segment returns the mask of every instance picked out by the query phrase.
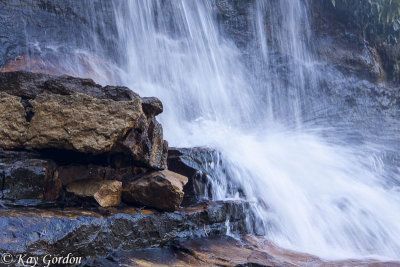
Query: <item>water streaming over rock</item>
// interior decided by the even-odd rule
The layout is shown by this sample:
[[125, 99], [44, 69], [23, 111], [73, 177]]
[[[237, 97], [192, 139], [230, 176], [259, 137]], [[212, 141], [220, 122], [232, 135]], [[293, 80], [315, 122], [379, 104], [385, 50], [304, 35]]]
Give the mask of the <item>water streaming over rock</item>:
[[[123, 83], [144, 96], [157, 96], [163, 101], [165, 110], [161, 117], [167, 139], [172, 146], [206, 146], [217, 150], [217, 159], [204, 165], [209, 174], [213, 199], [242, 198], [252, 202], [252, 209], [249, 213], [249, 227], [281, 246], [329, 258], [341, 258], [370, 256], [400, 259], [400, 196], [398, 188], [398, 175], [383, 156], [398, 148], [398, 140], [389, 140], [391, 131], [386, 124], [370, 129], [371, 123], [362, 129], [362, 122], [370, 118], [363, 115], [367, 108], [344, 114], [334, 93], [351, 83], [368, 86], [357, 80], [350, 80], [325, 63], [318, 60], [313, 51], [307, 2], [300, 0], [263, 1], [179, 0], [170, 1], [154, 0], [113, 1], [116, 41], [114, 60], [110, 60], [109, 76], [99, 71], [93, 77], [100, 82]], [[81, 47], [82, 51], [95, 54], [107, 60], [100, 39], [92, 47]], [[388, 133], [387, 143], [376, 137], [386, 129]], [[245, 31], [233, 31], [234, 23], [243, 23]], [[101, 20], [93, 18], [93, 23], [102, 29]], [[240, 40], [229, 35], [229, 30], [238, 35]], [[327, 92], [326, 83], [330, 84], [331, 91]], [[370, 134], [378, 127], [378, 134]], [[94, 37], [100, 31], [92, 30]]]
[[[400, 251], [400, 205], [398, 193], [383, 186], [382, 163], [374, 157], [373, 147], [354, 147], [350, 144], [343, 146], [333, 144], [331, 139], [322, 138], [318, 130], [308, 127], [302, 122], [316, 117], [315, 109], [324, 108], [325, 103], [319, 98], [312, 98], [319, 89], [318, 62], [313, 59], [312, 46], [308, 42], [311, 34], [306, 4], [301, 0], [257, 1], [248, 10], [250, 16], [249, 29], [253, 36], [253, 46], [248, 57], [242, 55], [233, 42], [221, 33], [217, 22], [215, 6], [211, 1], [155, 1], [132, 1], [116, 6], [118, 30], [122, 46], [121, 52], [127, 54], [122, 81], [144, 95], [155, 95], [161, 98], [166, 108], [162, 121], [169, 141], [175, 146], [209, 146], [215, 148], [221, 153], [222, 165], [213, 167], [213, 199], [244, 198], [253, 202], [253, 214], [257, 218], [254, 231], [264, 234], [282, 246], [327, 257], [352, 257], [364, 255], [377, 255], [398, 258]], [[219, 2], [221, 8], [228, 7], [228, 2]]]

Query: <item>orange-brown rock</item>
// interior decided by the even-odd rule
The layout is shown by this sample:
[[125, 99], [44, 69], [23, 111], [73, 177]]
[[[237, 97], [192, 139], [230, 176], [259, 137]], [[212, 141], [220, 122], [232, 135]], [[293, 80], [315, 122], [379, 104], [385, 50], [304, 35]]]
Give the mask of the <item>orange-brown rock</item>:
[[7, 111], [0, 115], [0, 147], [7, 149], [27, 147], [34, 148], [53, 148], [74, 150], [80, 152], [97, 154], [109, 151], [117, 140], [123, 137], [129, 129], [133, 128], [142, 112], [140, 98], [130, 101], [122, 101], [118, 102], [106, 99], [98, 99], [82, 94], [77, 93], [67, 96], [43, 93], [30, 101], [34, 115], [31, 121], [27, 122], [25, 118], [25, 110], [18, 97], [10, 96], [3, 92], [0, 96], [0, 108]]
[[129, 182], [125, 182], [123, 189], [122, 197], [124, 202], [141, 204], [145, 206], [167, 211], [173, 211], [178, 209], [183, 199], [184, 194], [183, 189], [184, 185], [188, 182], [188, 178], [182, 175], [166, 170], [162, 171], [154, 172], [142, 175], [136, 180]]
[[82, 94], [77, 93], [67, 96], [43, 93], [39, 95], [35, 99], [30, 101], [33, 108], [34, 115], [28, 126], [26, 136], [26, 140], [21, 146], [36, 148], [44, 148], [48, 147], [73, 150], [84, 153], [88, 153], [97, 154], [109, 151], [117, 140], [123, 137], [129, 129], [133, 128], [142, 112], [140, 98], [130, 101], [115, 101], [107, 99], [98, 99]]
[[85, 198], [89, 197], [93, 198], [98, 202], [101, 207], [107, 207], [116, 206], [120, 204], [121, 200], [122, 182], [118, 181], [108, 180], [81, 180], [69, 184], [66, 188], [67, 192], [72, 193], [80, 197]]
[[0, 146], [5, 147], [18, 147], [24, 142], [28, 124], [25, 118], [25, 111], [23, 106], [19, 97], [13, 96], [3, 92], [0, 92], [0, 110], [3, 112], [0, 112]]

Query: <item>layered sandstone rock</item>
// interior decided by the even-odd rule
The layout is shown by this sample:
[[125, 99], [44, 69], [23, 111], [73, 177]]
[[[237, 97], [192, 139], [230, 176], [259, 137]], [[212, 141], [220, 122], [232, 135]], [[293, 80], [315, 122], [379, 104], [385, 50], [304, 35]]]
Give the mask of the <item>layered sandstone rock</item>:
[[167, 142], [163, 140], [162, 126], [156, 121], [155, 116], [162, 112], [162, 104], [157, 98], [145, 98], [143, 102], [140, 97], [125, 87], [108, 86], [103, 87], [88, 79], [82, 79], [65, 76], [58, 77], [42, 74], [22, 72], [12, 72], [8, 73], [0, 73], [0, 109], [9, 111], [0, 115], [0, 148], [8, 149], [23, 148], [46, 149], [64, 149], [88, 154], [117, 153], [123, 153], [132, 159], [136, 165], [153, 169], [166, 169], [168, 147]]
[[121, 101], [119, 102], [107, 99], [97, 99], [83, 94], [77, 93], [67, 96], [43, 93], [39, 95], [33, 100], [30, 101], [34, 115], [27, 128], [26, 135], [26, 139], [20, 145], [24, 147], [39, 148], [54, 148], [72, 150], [84, 153], [98, 154], [107, 152], [111, 149], [115, 142], [123, 137], [127, 131], [135, 126], [140, 115], [142, 114], [140, 97], [130, 101]]

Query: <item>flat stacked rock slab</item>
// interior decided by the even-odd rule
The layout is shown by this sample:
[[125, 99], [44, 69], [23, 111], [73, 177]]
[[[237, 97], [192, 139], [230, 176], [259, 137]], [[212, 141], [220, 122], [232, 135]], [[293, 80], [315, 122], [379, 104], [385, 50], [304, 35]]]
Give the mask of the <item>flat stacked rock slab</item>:
[[183, 208], [175, 212], [159, 212], [155, 210], [142, 210], [129, 207], [107, 210], [109, 214], [105, 216], [105, 212], [88, 211], [74, 208], [64, 209], [0, 209], [0, 226], [2, 230], [0, 234], [0, 253], [27, 253], [31, 255], [65, 255], [69, 253], [86, 258], [104, 257], [110, 253], [117, 251], [130, 251], [141, 248], [163, 245], [174, 239], [183, 238], [203, 237], [209, 235], [225, 234], [227, 230], [227, 220], [234, 232], [243, 232], [245, 225], [245, 211], [248, 207], [248, 203], [240, 202], [219, 202], [202, 205], [188, 209]]

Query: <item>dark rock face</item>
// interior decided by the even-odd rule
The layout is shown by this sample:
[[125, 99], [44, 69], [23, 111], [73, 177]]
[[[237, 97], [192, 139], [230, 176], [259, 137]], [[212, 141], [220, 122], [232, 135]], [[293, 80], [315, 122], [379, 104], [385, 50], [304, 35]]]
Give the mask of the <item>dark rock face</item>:
[[82, 198], [83, 202], [85, 198], [93, 199], [102, 207], [107, 207], [118, 206], [121, 202], [122, 182], [114, 180], [103, 180], [88, 179], [84, 180], [81, 180], [68, 184], [66, 188], [67, 192], [72, 194], [78, 198]]
[[349, 25], [344, 23], [338, 14], [336, 14], [332, 4], [325, 1], [311, 1], [312, 21], [311, 21], [314, 35], [313, 46], [321, 60], [327, 61], [332, 64], [344, 74], [356, 76], [374, 82], [382, 82], [386, 80], [386, 75], [381, 57], [376, 48], [365, 40], [359, 35], [355, 29], [349, 31]]
[[184, 190], [185, 195], [182, 204], [184, 206], [189, 206], [194, 205], [206, 199], [212, 199], [212, 184], [211, 182], [215, 169], [209, 166], [210, 162], [215, 166], [220, 167], [219, 163], [219, 154], [217, 151], [206, 148], [196, 147], [194, 148], [170, 148], [168, 154], [168, 169], [185, 176], [189, 178], [188, 183], [185, 185]]
[[178, 240], [171, 242], [166, 246], [159, 248], [153, 248], [138, 250], [131, 252], [116, 252], [106, 258], [95, 260], [89, 260], [85, 261], [84, 266], [96, 267], [113, 265], [116, 262], [131, 266], [208, 266], [263, 267], [290, 267], [313, 266], [317, 267], [328, 266], [346, 266], [350, 267], [363, 266], [388, 266], [399, 267], [400, 263], [367, 259], [361, 260], [351, 260], [329, 261], [307, 254], [297, 252], [278, 247], [264, 239], [245, 235], [234, 238], [226, 236], [218, 237], [206, 237], [187, 240]]
[[238, 47], [243, 48], [247, 47], [250, 41], [254, 38], [253, 34], [250, 29], [251, 23], [248, 18], [251, 12], [252, 12], [251, 8], [254, 3], [254, 0], [214, 0], [216, 6], [218, 11], [217, 14], [217, 18], [221, 25], [221, 31], [232, 38]]
[[97, 213], [85, 211], [77, 212], [53, 210], [0, 210], [0, 225], [3, 230], [0, 234], [0, 252], [17, 253], [23, 252], [34, 255], [42, 255], [46, 254], [61, 255], [72, 253], [77, 256], [90, 257], [100, 257], [115, 251], [124, 251], [164, 244], [174, 239], [183, 238], [199, 237], [210, 235], [224, 234], [227, 230], [226, 221], [229, 220], [232, 232], [245, 232], [245, 211], [248, 207], [246, 203], [238, 202], [221, 202], [171, 213], [147, 212], [137, 213], [137, 211], [117, 214], [105, 218]]
[[15, 201], [23, 199], [45, 199], [45, 192], [44, 190], [46, 181], [48, 180], [50, 167], [52, 163], [49, 161], [40, 159], [37, 154], [26, 152], [8, 152], [0, 151], [0, 199], [15, 200]]
[[[269, 251], [263, 247], [257, 242], [252, 240], [247, 240], [245, 236], [239, 240], [231, 237], [224, 236], [222, 237], [212, 237], [198, 238], [187, 240], [177, 240], [161, 248], [156, 248], [137, 250], [130, 252], [115, 253], [110, 258], [93, 261], [88, 261], [84, 263], [88, 266], [108, 266], [113, 261], [133, 266], [148, 263], [158, 266], [196, 266], [254, 266], [258, 267], [265, 266], [271, 267], [304, 266], [308, 264], [304, 263], [299, 265], [291, 263], [291, 260], [286, 258], [281, 259], [277, 258]], [[298, 255], [299, 259], [302, 256]]]
[[188, 206], [196, 204], [202, 200], [202, 196], [201, 192], [203, 192], [205, 187], [207, 187], [207, 174], [200, 171], [200, 166], [196, 165], [196, 161], [191, 158], [192, 151], [197, 149], [171, 148], [168, 153], [168, 169], [185, 176], [188, 177], [188, 183], [185, 185], [184, 190], [185, 193], [182, 204], [184, 206]]
[[[115, 43], [116, 26], [114, 20], [113, 3], [109, 1], [93, 0], [85, 0], [77, 2], [73, 0], [57, 0], [53, 1], [41, 0], [11, 0], [9, 1], [0, 1], [0, 32], [5, 34], [0, 35], [0, 66], [9, 61], [17, 58], [22, 55], [28, 54], [33, 57], [38, 56], [43, 60], [52, 60], [50, 65], [57, 64], [62, 68], [64, 63], [69, 57], [73, 57], [74, 48], [85, 48], [89, 50], [94, 50], [96, 41], [91, 33], [96, 32], [101, 34], [101, 40], [96, 40], [102, 43], [105, 49], [104, 56], [112, 54]], [[101, 20], [104, 27], [91, 23], [95, 17]], [[28, 64], [26, 70], [31, 71], [33, 67]]]
[[[110, 99], [116, 101], [129, 101], [139, 97], [138, 95], [126, 87], [108, 86], [103, 87], [97, 84], [92, 79], [85, 79], [68, 76], [55, 76], [37, 73], [18, 71], [14, 72], [8, 72], [0, 73], [0, 91], [5, 92], [11, 95], [17, 96], [23, 99], [33, 99], [43, 92], [62, 95], [71, 95], [74, 93], [80, 93], [100, 99]], [[155, 101], [159, 101], [157, 98], [151, 98]]]
[[[125, 154], [132, 155], [133, 159], [136, 163], [145, 167], [148, 166], [155, 169], [165, 169], [167, 165], [168, 143], [162, 139], [163, 131], [161, 124], [154, 119], [147, 119], [143, 117], [139, 118], [138, 128], [129, 131], [122, 140], [117, 141], [112, 150], [112, 152], [120, 152]], [[152, 109], [147, 108], [148, 111]]]
[[163, 107], [162, 102], [158, 99], [154, 97], [143, 97], [142, 100], [142, 106], [143, 110], [147, 116], [152, 117], [154, 117], [158, 115], [163, 112]]
[[[163, 140], [162, 126], [156, 120], [154, 116], [162, 112], [162, 104], [157, 98], [146, 98], [144, 104], [139, 96], [125, 87], [107, 86], [103, 87], [88, 79], [82, 79], [65, 76], [57, 77], [48, 75], [23, 72], [11, 72], [9, 73], [0, 73], [0, 87], [1, 97], [8, 100], [1, 104], [10, 111], [7, 116], [0, 116], [0, 123], [3, 127], [0, 134], [4, 135], [2, 147], [8, 149], [25, 147], [25, 146], [42, 149], [48, 148], [69, 149], [84, 153], [100, 154], [109, 152], [116, 153], [122, 153], [132, 157], [133, 161], [138, 165], [155, 169], [166, 169], [167, 142]], [[17, 127], [9, 121], [19, 121], [18, 127]], [[94, 127], [98, 131], [91, 131]]]

